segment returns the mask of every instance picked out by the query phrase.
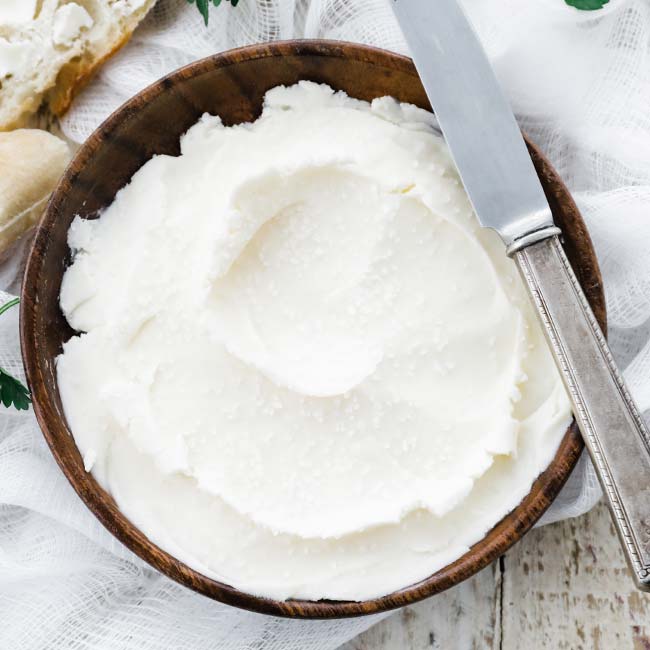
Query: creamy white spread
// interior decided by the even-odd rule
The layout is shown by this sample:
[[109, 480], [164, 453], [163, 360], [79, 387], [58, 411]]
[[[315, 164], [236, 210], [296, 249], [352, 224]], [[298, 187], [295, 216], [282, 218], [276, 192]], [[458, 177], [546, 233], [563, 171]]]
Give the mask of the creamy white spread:
[[54, 44], [59, 45], [70, 46], [81, 34], [84, 29], [88, 29], [93, 26], [94, 21], [86, 9], [75, 3], [68, 3], [58, 8], [54, 15], [52, 31], [52, 37]]
[[73, 329], [84, 333], [69, 340], [57, 362], [58, 381], [67, 418], [87, 467], [123, 510], [153, 541], [203, 573], [247, 591], [271, 597], [363, 599], [385, 594], [424, 578], [460, 556], [527, 494], [535, 477], [549, 464], [570, 420], [570, 405], [514, 266], [496, 235], [479, 227], [444, 143], [432, 128], [432, 114], [386, 97], [367, 104], [320, 85], [307, 82], [267, 92], [262, 116], [254, 123], [225, 127], [218, 117], [205, 115], [181, 140], [181, 156], [157, 156], [144, 165], [96, 221], [75, 220], [68, 236], [75, 260], [64, 275], [60, 304]]
[[29, 63], [33, 53], [34, 48], [31, 43], [24, 41], [13, 42], [0, 37], [0, 79], [8, 76], [22, 73]]
[[22, 25], [29, 22], [35, 17], [37, 0], [0, 0], [0, 26], [15, 26]]

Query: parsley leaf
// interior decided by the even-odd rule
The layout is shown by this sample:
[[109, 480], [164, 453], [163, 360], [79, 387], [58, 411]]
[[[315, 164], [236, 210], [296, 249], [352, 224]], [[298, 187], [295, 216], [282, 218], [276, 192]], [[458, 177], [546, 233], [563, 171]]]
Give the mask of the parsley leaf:
[[565, 0], [566, 4], [580, 10], [588, 10], [586, 11], [602, 9], [606, 3], [607, 5], [610, 0]]
[[31, 399], [29, 391], [22, 383], [10, 375], [0, 367], [0, 399], [3, 405], [8, 408], [13, 405], [17, 410], [28, 410]]
[[[198, 10], [203, 17], [205, 25], [208, 26], [209, 16], [209, 7], [210, 1], [216, 8], [220, 5], [222, 0], [186, 0], [191, 4], [196, 4]], [[239, 0], [229, 0], [233, 7], [237, 6]]]
[[[4, 369], [0, 368], [0, 401], [7, 409], [13, 405], [17, 410], [28, 410], [31, 399], [29, 390], [18, 380], [5, 371]], [[0, 315], [19, 303], [19, 298], [15, 298], [0, 307]]]

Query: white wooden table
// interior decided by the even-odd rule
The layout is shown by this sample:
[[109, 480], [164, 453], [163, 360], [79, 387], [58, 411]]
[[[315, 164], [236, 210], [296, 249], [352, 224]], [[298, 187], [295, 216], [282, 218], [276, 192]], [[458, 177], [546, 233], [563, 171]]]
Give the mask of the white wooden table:
[[472, 579], [440, 595], [399, 612], [344, 646], [346, 650], [650, 650], [650, 594], [643, 594], [635, 589], [627, 569], [606, 507], [601, 503], [587, 515], [534, 530], [504, 556]]

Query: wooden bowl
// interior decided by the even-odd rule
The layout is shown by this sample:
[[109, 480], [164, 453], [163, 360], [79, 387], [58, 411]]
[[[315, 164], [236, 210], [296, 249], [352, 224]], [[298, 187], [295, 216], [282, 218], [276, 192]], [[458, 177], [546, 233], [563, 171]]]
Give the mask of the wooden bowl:
[[[179, 137], [205, 112], [220, 115], [226, 125], [253, 120], [259, 115], [264, 93], [278, 84], [289, 85], [303, 79], [326, 83], [364, 101], [386, 95], [429, 109], [430, 105], [410, 59], [362, 45], [320, 41], [294, 41], [252, 46], [209, 57], [178, 70], [139, 93], [108, 118], [83, 145], [65, 173], [37, 229], [24, 277], [21, 312], [21, 341], [28, 382], [32, 390], [34, 411], [54, 456], [77, 493], [105, 527], [137, 555], [174, 580], [205, 595], [228, 604], [268, 614], [300, 618], [331, 618], [369, 614], [407, 605], [451, 587], [485, 567], [525, 534], [553, 501], [575, 465], [583, 446], [575, 424], [568, 429], [552, 463], [537, 479], [527, 497], [462, 557], [423, 581], [380, 598], [362, 602], [324, 601], [279, 601], [254, 596], [203, 576], [156, 546], [122, 514], [109, 494], [85, 470], [63, 413], [55, 373], [55, 359], [72, 333], [59, 308], [58, 298], [63, 271], [70, 258], [65, 238], [74, 215], [92, 218], [99, 209], [111, 203], [116, 193], [153, 154], [179, 154]], [[530, 140], [528, 146], [557, 223], [564, 231], [566, 251], [601, 326], [605, 328], [605, 304], [597, 261], [585, 225], [564, 184]]]

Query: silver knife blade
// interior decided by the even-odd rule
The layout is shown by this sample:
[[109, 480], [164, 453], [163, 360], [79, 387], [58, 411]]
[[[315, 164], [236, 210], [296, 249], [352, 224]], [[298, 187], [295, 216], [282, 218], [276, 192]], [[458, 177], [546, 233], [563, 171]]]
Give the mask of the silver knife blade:
[[481, 225], [496, 230], [506, 245], [512, 247], [515, 241], [553, 226], [551, 213], [513, 113], [473, 28], [456, 0], [390, 0], [432, 107], [465, 187]]
[[392, 0], [396, 15], [412, 52], [415, 63], [481, 224], [498, 231], [512, 254], [536, 309], [557, 366], [563, 378], [579, 426], [610, 507], [611, 515], [638, 588], [650, 592], [650, 546], [648, 533], [650, 518], [650, 434], [621, 376], [599, 326], [560, 243], [546, 200], [512, 113], [477, 38], [456, 0]]

